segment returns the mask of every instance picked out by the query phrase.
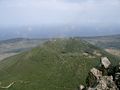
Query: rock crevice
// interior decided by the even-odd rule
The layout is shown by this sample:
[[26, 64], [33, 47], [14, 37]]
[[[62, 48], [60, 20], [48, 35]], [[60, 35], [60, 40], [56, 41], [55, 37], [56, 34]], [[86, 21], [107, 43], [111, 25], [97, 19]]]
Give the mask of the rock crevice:
[[112, 66], [112, 65], [108, 58], [106, 57], [102, 57], [101, 60], [101, 64], [99, 68], [92, 68], [90, 71], [88, 76], [86, 80], [86, 84], [87, 86], [80, 85], [80, 86], [79, 90], [120, 90], [120, 64], [116, 66]]

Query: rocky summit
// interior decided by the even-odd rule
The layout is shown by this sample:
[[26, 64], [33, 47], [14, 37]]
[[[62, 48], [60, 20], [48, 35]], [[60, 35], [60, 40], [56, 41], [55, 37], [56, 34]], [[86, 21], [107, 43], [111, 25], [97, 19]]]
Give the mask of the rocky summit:
[[87, 86], [80, 85], [80, 86], [79, 90], [120, 90], [120, 64], [116, 65], [118, 66], [113, 66], [107, 57], [102, 57], [101, 60], [101, 65], [97, 68], [92, 68], [90, 71], [88, 76], [86, 80], [86, 84]]

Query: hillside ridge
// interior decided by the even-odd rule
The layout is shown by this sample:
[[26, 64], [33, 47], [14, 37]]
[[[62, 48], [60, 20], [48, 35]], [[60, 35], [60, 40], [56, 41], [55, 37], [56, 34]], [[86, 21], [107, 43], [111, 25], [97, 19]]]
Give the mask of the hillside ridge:
[[11, 90], [58, 90], [76, 90], [79, 85], [81, 84], [85, 84], [85, 80], [88, 74], [89, 69], [98, 65], [99, 65], [100, 61], [100, 59], [102, 56], [106, 56], [111, 59], [109, 60], [115, 64], [118, 63], [117, 58], [109, 54], [95, 46], [90, 44], [85, 41], [78, 38], [65, 38], [63, 39], [58, 39], [50, 40], [44, 43], [44, 44], [32, 49], [32, 50], [24, 52], [15, 56], [13, 56], [4, 60], [3, 59], [0, 63], [0, 82], [1, 80], [3, 86], [7, 86], [8, 85], [12, 82], [16, 81], [16, 83], [7, 90]]

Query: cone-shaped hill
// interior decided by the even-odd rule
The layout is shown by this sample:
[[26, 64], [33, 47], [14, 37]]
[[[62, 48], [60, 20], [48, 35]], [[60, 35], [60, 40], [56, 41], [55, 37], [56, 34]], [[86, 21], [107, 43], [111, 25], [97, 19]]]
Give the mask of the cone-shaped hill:
[[[106, 56], [115, 63], [117, 63], [117, 61], [115, 57], [110, 55], [98, 48], [78, 38], [70, 38], [68, 39], [55, 39], [48, 41], [41, 46], [35, 48], [30, 51], [21, 53], [21, 54], [8, 58], [0, 62], [0, 81], [1, 83], [0, 88], [7, 86], [8, 86], [9, 88], [6, 90], [77, 90], [77, 86], [79, 86], [79, 84], [85, 84], [85, 80], [88, 74], [88, 72], [92, 67], [97, 66], [99, 65], [101, 56]], [[14, 84], [10, 86], [10, 87], [7, 85], [9, 85], [14, 82]]]

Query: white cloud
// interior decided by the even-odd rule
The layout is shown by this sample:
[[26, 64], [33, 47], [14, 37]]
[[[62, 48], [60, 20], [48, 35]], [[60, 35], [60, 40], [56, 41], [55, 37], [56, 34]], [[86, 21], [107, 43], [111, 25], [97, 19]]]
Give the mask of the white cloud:
[[101, 1], [95, 0], [2, 0], [0, 3], [0, 19], [1, 19], [0, 23], [1, 25], [4, 24], [26, 24], [30, 25], [35, 24], [42, 24], [48, 23], [46, 24], [65, 23], [78, 23], [82, 24], [97, 23], [120, 23], [120, 1], [118, 0], [99, 0]]

